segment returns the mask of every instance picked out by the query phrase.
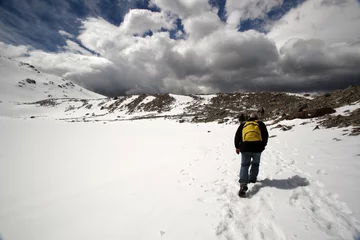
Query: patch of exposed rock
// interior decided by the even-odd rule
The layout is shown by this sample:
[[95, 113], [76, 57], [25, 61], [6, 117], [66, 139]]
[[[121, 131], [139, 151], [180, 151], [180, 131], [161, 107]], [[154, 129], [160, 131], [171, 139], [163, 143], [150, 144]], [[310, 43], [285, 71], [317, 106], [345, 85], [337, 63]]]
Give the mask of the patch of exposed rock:
[[155, 97], [155, 99], [145, 104], [144, 103], [143, 109], [144, 111], [149, 112], [153, 112], [155, 111], [159, 113], [160, 113], [172, 110], [171, 109], [171, 105], [176, 102], [175, 98], [174, 98], [168, 94], [154, 94], [156, 95], [151, 95]]
[[139, 110], [140, 106], [139, 106], [142, 101], [148, 96], [144, 94], [143, 94], [141, 95], [140, 95], [134, 100], [128, 104], [126, 106], [128, 110], [129, 115], [130, 114], [136, 111], [137, 110]]

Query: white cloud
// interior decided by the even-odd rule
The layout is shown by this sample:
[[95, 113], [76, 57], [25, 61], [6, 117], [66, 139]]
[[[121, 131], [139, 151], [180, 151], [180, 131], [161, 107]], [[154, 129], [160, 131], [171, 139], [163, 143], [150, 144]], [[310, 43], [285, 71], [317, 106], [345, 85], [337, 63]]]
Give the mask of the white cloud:
[[161, 13], [157, 12], [152, 12], [148, 10], [140, 9], [131, 9], [126, 16], [120, 28], [127, 33], [136, 34], [142, 35], [149, 30], [154, 31], [158, 31], [163, 28], [169, 30], [175, 27], [174, 22], [174, 18], [171, 18], [170, 15], [166, 14], [162, 12]]
[[194, 16], [210, 11], [211, 8], [208, 2], [208, 0], [172, 0], [173, 1], [165, 0], [151, 0], [149, 4], [155, 5], [162, 9], [162, 10], [166, 12], [170, 12], [177, 15], [181, 18], [183, 19], [192, 16]]
[[71, 53], [78, 53], [84, 55], [88, 55], [88, 56], [92, 55], [92, 53], [82, 47], [77, 43], [71, 40], [66, 40], [66, 46], [60, 48], [60, 50]]
[[227, 0], [226, 3], [227, 18], [228, 16], [227, 22], [230, 26], [235, 28], [240, 24], [240, 20], [251, 19], [261, 18], [265, 17], [268, 12], [273, 8], [282, 4], [284, 0], [240, 0], [242, 1], [236, 0]]
[[20, 57], [27, 55], [32, 48], [29, 46], [25, 46], [23, 45], [19, 46], [15, 46], [10, 44], [6, 44], [2, 42], [0, 42], [0, 54], [7, 57], [11, 58], [15, 58]]
[[63, 36], [69, 38], [73, 38], [75, 37], [71, 34], [65, 31], [61, 30], [57, 31]]
[[279, 48], [285, 44], [290, 38], [299, 38], [308, 39], [315, 38], [323, 40], [325, 43], [330, 44], [342, 42], [353, 42], [360, 41], [360, 33], [359, 29], [360, 23], [360, 8], [359, 3], [355, 0], [343, 0], [339, 1], [327, 0], [308, 0], [296, 8], [291, 10], [276, 23], [268, 34], [268, 37], [274, 40]]
[[187, 34], [189, 34], [190, 38], [195, 39], [193, 40], [198, 40], [214, 32], [221, 27], [225, 26], [224, 25], [218, 17], [216, 13], [212, 12], [208, 11], [210, 12], [205, 12], [198, 15], [189, 17], [184, 20], [183, 21], [184, 29]]

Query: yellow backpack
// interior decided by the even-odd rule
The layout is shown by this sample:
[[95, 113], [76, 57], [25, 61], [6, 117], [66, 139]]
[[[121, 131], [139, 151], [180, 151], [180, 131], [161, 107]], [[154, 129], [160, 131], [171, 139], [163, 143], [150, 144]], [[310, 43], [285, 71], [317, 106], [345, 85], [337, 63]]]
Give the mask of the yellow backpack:
[[257, 120], [253, 121], [247, 121], [244, 126], [242, 132], [242, 138], [243, 142], [249, 142], [262, 141], [262, 139], [260, 127]]

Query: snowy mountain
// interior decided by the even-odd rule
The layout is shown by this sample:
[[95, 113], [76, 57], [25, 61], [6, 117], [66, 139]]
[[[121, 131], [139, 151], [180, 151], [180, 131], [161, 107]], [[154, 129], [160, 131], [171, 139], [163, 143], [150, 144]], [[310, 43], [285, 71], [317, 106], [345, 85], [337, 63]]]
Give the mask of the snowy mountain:
[[0, 92], [0, 101], [9, 101], [28, 102], [46, 99], [49, 98], [65, 98], [69, 97], [74, 98], [98, 98], [101, 96], [76, 85], [68, 79], [40, 72], [33, 66], [27, 63], [20, 62], [4, 57], [0, 55], [0, 73], [1, 71], [0, 80], [1, 85]]
[[1, 56], [0, 57], [0, 115], [6, 115], [16, 109], [19, 104], [26, 102], [32, 102], [40, 100], [56, 98], [81, 98], [85, 99], [102, 97], [102, 96], [85, 89], [75, 84], [70, 80], [53, 75], [40, 72], [36, 67], [26, 63], [20, 62]]
[[[100, 239], [259, 239], [360, 239], [360, 206], [358, 202], [360, 190], [357, 184], [360, 179], [360, 143], [358, 134], [360, 101], [359, 86], [319, 96], [298, 95], [282, 93], [242, 93], [184, 96], [171, 94], [120, 96], [116, 98], [107, 98], [88, 91], [66, 79], [40, 72], [33, 66], [0, 57], [0, 221], [0, 240]], [[263, 117], [270, 134], [269, 143], [262, 156], [258, 183], [250, 184], [248, 198], [242, 199], [237, 196], [239, 186], [238, 179], [241, 157], [235, 153], [233, 139], [238, 126], [237, 115], [241, 112], [256, 111], [260, 107], [267, 109]], [[324, 113], [324, 107], [330, 108], [331, 113]]]

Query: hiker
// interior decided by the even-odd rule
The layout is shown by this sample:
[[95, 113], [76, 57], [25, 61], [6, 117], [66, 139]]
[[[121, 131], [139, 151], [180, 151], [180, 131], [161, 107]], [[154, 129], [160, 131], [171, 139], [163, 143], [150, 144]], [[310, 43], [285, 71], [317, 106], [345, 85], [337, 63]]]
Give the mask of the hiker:
[[[251, 113], [249, 119], [241, 124], [237, 130], [234, 141], [237, 155], [241, 152], [241, 157], [240, 180], [239, 178], [240, 187], [239, 196], [244, 197], [248, 189], [247, 184], [256, 182], [259, 170], [259, 166], [260, 162], [261, 154], [264, 150], [267, 144], [268, 140], [268, 132], [266, 127], [264, 123], [259, 120], [259, 115], [255, 112]], [[249, 168], [251, 165], [250, 172], [250, 177], [249, 174]]]

